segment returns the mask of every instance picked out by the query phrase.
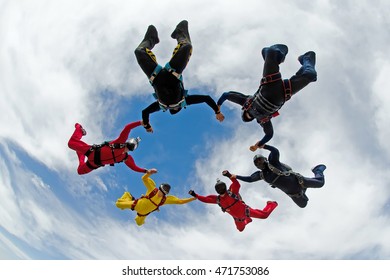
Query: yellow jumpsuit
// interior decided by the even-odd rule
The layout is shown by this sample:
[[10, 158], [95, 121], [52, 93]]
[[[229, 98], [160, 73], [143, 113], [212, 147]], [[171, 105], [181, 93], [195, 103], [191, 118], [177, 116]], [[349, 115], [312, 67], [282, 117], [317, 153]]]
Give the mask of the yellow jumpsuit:
[[[132, 196], [129, 192], [125, 192], [122, 197], [117, 200], [116, 206], [122, 210], [127, 209], [132, 209], [134, 203], [136, 202], [134, 209], [137, 213], [135, 220], [138, 226], [140, 226], [145, 223], [146, 216], [157, 209], [163, 198], [164, 194], [160, 191], [151, 198], [141, 197], [135, 201]], [[142, 176], [142, 180], [147, 190], [145, 196], [148, 196], [156, 187], [155, 182], [150, 178], [150, 174], [146, 173], [146, 174]], [[191, 197], [193, 198], [180, 199], [175, 196], [167, 195], [165, 202], [161, 206], [167, 204], [184, 204], [192, 201], [197, 198]]]

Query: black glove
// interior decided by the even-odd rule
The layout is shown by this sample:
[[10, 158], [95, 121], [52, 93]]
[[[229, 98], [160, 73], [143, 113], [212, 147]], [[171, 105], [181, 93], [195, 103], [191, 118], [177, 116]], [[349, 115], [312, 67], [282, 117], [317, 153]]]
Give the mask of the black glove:
[[196, 197], [197, 194], [196, 194], [194, 190], [191, 190], [188, 192], [191, 196]]
[[224, 170], [222, 173], [222, 175], [227, 177], [230, 178], [232, 176], [230, 172], [228, 170]]

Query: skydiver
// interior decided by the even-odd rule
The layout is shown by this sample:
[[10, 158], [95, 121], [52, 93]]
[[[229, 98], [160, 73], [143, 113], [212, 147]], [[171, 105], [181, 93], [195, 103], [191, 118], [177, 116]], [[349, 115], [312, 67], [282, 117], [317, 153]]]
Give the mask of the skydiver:
[[[80, 139], [86, 134], [86, 130], [78, 123], [75, 124], [75, 130], [68, 143], [69, 148], [76, 151], [79, 161], [79, 165], [77, 171], [79, 175], [83, 175], [108, 164], [113, 165], [116, 163], [124, 162], [128, 167], [137, 172], [145, 173], [149, 170], [137, 166], [132, 156], [128, 154], [129, 151], [133, 151], [139, 146], [140, 137], [127, 139], [132, 128], [142, 125], [142, 121], [137, 121], [127, 124], [124, 128], [117, 139], [97, 145], [88, 145]], [[84, 161], [86, 157], [88, 161]]]
[[282, 79], [279, 66], [284, 61], [288, 51], [288, 46], [281, 44], [277, 44], [262, 49], [262, 56], [264, 60], [263, 76], [260, 82], [260, 86], [254, 95], [245, 95], [239, 92], [231, 91], [223, 93], [217, 102], [219, 109], [225, 100], [229, 100], [242, 106], [242, 121], [249, 122], [255, 119], [263, 129], [265, 134], [261, 140], [250, 146], [250, 151], [255, 151], [260, 148], [265, 144], [273, 137], [274, 131], [271, 119], [279, 115], [279, 111], [286, 101], [288, 101], [291, 97], [310, 83], [317, 80], [317, 74], [315, 68], [316, 57], [315, 52], [309, 51], [297, 58], [302, 66], [290, 79]]
[[273, 211], [279, 204], [275, 201], [268, 201], [266, 205], [263, 210], [258, 209], [254, 209], [247, 205], [245, 203], [242, 199], [239, 192], [240, 188], [240, 185], [236, 178], [229, 173], [230, 172], [226, 170], [221, 173], [232, 181], [232, 183], [228, 190], [225, 183], [219, 180], [217, 182], [215, 185], [215, 189], [218, 195], [214, 195], [202, 196], [198, 194], [193, 190], [190, 190], [189, 193], [200, 201], [204, 203], [218, 204], [223, 212], [226, 212], [233, 217], [237, 230], [241, 232], [245, 229], [246, 225], [253, 221], [251, 218], [266, 219]]
[[182, 73], [186, 67], [192, 53], [192, 46], [190, 36], [188, 30], [188, 21], [182, 20], [176, 27], [170, 37], [177, 40], [177, 45], [169, 62], [163, 67], [157, 63], [157, 59], [152, 51], [153, 48], [159, 41], [157, 30], [154, 25], [149, 26], [143, 40], [135, 50], [135, 54], [137, 61], [141, 68], [148, 78], [150, 83], [153, 87], [155, 92], [153, 95], [156, 100], [142, 111], [142, 118], [146, 132], [154, 132], [149, 120], [149, 115], [160, 110], [165, 111], [169, 111], [172, 115], [178, 113], [181, 109], [193, 104], [205, 103], [215, 111], [217, 121], [223, 121], [224, 117], [213, 99], [208, 95], [187, 95], [188, 91], [184, 89]]
[[278, 149], [270, 145], [266, 144], [263, 148], [270, 151], [268, 159], [260, 154], [254, 156], [254, 165], [260, 170], [255, 172], [251, 176], [232, 175], [232, 177], [245, 182], [253, 182], [263, 180], [268, 183], [271, 187], [280, 189], [290, 197], [300, 208], [305, 208], [309, 200], [306, 194], [307, 188], [320, 188], [324, 186], [325, 182], [324, 174], [323, 173], [326, 168], [325, 164], [320, 164], [312, 168], [312, 171], [316, 177], [312, 178], [305, 177], [300, 174], [295, 172], [287, 165], [279, 161], [280, 154]]
[[146, 195], [144, 195], [139, 198], [135, 199], [129, 192], [125, 192], [121, 198], [116, 201], [116, 206], [122, 210], [129, 209], [137, 212], [135, 220], [137, 225], [140, 226], [144, 224], [147, 216], [151, 213], [155, 211], [159, 211], [159, 207], [168, 204], [184, 204], [195, 200], [195, 198], [190, 198], [180, 199], [175, 196], [169, 195], [168, 194], [170, 191], [171, 187], [168, 183], [163, 183], [157, 188], [155, 183], [150, 177], [150, 175], [155, 173], [158, 171], [155, 169], [150, 169], [142, 176], [142, 180], [146, 188]]

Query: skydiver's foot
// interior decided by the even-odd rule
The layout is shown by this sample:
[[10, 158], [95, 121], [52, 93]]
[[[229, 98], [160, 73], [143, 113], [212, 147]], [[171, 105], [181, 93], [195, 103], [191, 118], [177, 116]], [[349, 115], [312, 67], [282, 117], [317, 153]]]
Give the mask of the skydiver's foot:
[[312, 171], [315, 175], [319, 174], [322, 175], [324, 171], [326, 168], [327, 167], [323, 164], [320, 164], [316, 166], [311, 169]]
[[144, 37], [144, 40], [142, 41], [149, 41], [151, 44], [151, 48], [149, 49], [152, 49], [154, 45], [159, 43], [160, 41], [159, 39], [157, 30], [155, 26], [153, 25], [149, 25]]
[[86, 130], [82, 127], [83, 126], [78, 123], [76, 123], [75, 126], [75, 128], [79, 128], [82, 130], [82, 134], [84, 137], [87, 133]]
[[288, 52], [288, 48], [286, 45], [282, 44], [276, 44], [269, 47], [266, 47], [262, 49], [262, 55], [264, 60], [270, 51], [271, 51], [276, 54], [276, 59], [279, 64], [283, 62], [284, 62], [286, 56]]
[[186, 39], [188, 39], [189, 42], [190, 40], [190, 38], [188, 28], [188, 22], [187, 20], [183, 20], [178, 24], [173, 32], [172, 31], [171, 38], [176, 39], [179, 41]]

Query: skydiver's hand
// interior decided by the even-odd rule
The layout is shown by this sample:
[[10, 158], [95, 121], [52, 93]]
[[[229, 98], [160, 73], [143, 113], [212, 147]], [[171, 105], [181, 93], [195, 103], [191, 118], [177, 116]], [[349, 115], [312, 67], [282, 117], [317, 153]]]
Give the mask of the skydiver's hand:
[[251, 145], [249, 149], [253, 152], [254, 152], [260, 147], [256, 145], [252, 145], [252, 147]]
[[153, 133], [153, 128], [151, 126], [148, 128], [146, 128], [146, 131], [150, 133]]
[[149, 174], [153, 174], [157, 173], [157, 169], [153, 168], [152, 169], [148, 169], [147, 172]]
[[220, 111], [217, 115], [216, 113], [216, 119], [221, 122], [223, 121], [225, 117], [224, 116]]
[[230, 178], [231, 177], [231, 173], [227, 170], [224, 170], [222, 173], [222, 175], [227, 177]]
[[192, 196], [196, 198], [196, 194], [197, 195], [194, 190], [190, 190], [188, 193]]

